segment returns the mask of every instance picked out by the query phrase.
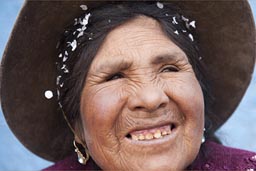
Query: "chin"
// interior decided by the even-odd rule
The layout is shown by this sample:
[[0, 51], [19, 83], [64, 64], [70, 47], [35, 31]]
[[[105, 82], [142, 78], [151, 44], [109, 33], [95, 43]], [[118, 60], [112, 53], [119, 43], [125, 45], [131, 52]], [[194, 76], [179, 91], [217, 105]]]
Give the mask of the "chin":
[[163, 170], [167, 171], [178, 170], [184, 170], [185, 168], [185, 166], [183, 167], [179, 165], [180, 166], [176, 165], [179, 163], [175, 163], [171, 161], [173, 160], [168, 160], [166, 161], [162, 158], [158, 158], [160, 159], [154, 159], [154, 161], [148, 162], [144, 164], [143, 164], [141, 168], [139, 168], [139, 170], [143, 170], [158, 171]]
[[[131, 165], [128, 169], [126, 168], [125, 170], [139, 170], [156, 171], [163, 171], [184, 170], [190, 164], [187, 164], [181, 160], [177, 159], [178, 158], [172, 159], [172, 157], [176, 155], [168, 155], [164, 156], [163, 155], [159, 156], [150, 156], [149, 158], [145, 159], [139, 159], [136, 164]], [[123, 170], [123, 169], [124, 168], [120, 169]]]

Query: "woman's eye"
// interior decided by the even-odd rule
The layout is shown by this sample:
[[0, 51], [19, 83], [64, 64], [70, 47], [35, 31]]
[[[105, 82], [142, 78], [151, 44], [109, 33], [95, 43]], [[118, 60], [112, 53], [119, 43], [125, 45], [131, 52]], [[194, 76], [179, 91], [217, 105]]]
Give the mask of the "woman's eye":
[[164, 67], [161, 71], [162, 72], [178, 72], [179, 70], [177, 67], [173, 66], [168, 66]]
[[110, 81], [119, 79], [124, 78], [123, 74], [121, 73], [118, 73], [114, 74], [110, 76], [106, 79], [106, 81]]

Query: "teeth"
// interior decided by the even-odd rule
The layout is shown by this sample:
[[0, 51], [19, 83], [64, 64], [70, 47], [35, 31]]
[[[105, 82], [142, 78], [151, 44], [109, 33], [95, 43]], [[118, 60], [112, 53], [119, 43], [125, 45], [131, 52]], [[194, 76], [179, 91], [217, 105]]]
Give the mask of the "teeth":
[[167, 135], [170, 135], [172, 131], [171, 132], [170, 126], [164, 126], [162, 127], [157, 129], [153, 129], [134, 132], [129, 135], [131, 135], [131, 139], [134, 140], [140, 141], [156, 139], [162, 138]]
[[140, 134], [138, 138], [140, 140], [144, 140], [145, 139], [144, 135]]
[[154, 133], [154, 138], [157, 138], [155, 139], [160, 138], [162, 137], [161, 132], [162, 131], [158, 130]]
[[139, 138], [139, 137], [133, 134], [131, 135], [133, 140], [138, 140]]
[[164, 130], [162, 133], [163, 137], [165, 135], [167, 135], [167, 131]]
[[168, 130], [167, 133], [169, 136], [171, 134], [171, 130]]
[[151, 133], [147, 133], [145, 137], [147, 140], [153, 139], [153, 135]]

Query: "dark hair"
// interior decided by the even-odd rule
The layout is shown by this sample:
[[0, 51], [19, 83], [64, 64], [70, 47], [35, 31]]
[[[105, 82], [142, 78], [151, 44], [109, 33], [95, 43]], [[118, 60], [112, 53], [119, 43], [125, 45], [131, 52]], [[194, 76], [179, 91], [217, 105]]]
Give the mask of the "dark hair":
[[[171, 40], [185, 52], [188, 57], [191, 64], [202, 89], [204, 95], [206, 120], [206, 137], [213, 136], [213, 132], [210, 131], [211, 123], [207, 116], [211, 114], [211, 104], [213, 100], [209, 86], [209, 83], [206, 77], [206, 71], [199, 51], [196, 32], [194, 28], [188, 28], [187, 24], [184, 20], [184, 16], [182, 16], [181, 11], [170, 3], [166, 4], [163, 3], [163, 8], [157, 6], [156, 2], [121, 2], [117, 3], [109, 3], [93, 9], [89, 9], [85, 12], [91, 13], [87, 27], [83, 36], [77, 40], [78, 45], [76, 51], [70, 54], [67, 62], [70, 73], [62, 78], [65, 86], [60, 89], [60, 101], [63, 107], [63, 110], [68, 114], [68, 118], [74, 125], [74, 121], [80, 118], [80, 105], [81, 93], [83, 89], [88, 70], [99, 48], [110, 31], [124, 23], [141, 15], [150, 17], [158, 21], [162, 28], [162, 29]], [[74, 31], [78, 28], [72, 24], [64, 34], [63, 38], [60, 42], [60, 51], [64, 52], [66, 47], [65, 43], [74, 39]], [[173, 18], [174, 17], [178, 24], [172, 24]], [[189, 35], [189, 34], [193, 35], [193, 41]], [[60, 65], [57, 70], [60, 72]], [[179, 31], [179, 36], [175, 31]]]

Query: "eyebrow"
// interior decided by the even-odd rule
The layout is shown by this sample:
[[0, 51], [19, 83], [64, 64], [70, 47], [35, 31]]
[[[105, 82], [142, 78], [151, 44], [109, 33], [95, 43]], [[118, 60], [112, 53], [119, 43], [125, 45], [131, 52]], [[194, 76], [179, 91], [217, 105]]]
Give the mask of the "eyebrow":
[[97, 72], [101, 72], [102, 70], [117, 71], [123, 71], [128, 69], [132, 66], [132, 62], [127, 61], [123, 60], [121, 60], [121, 61], [117, 59], [118, 60], [110, 61], [112, 62], [108, 61], [106, 62], [97, 67], [96, 70]]
[[180, 60], [180, 55], [168, 54], [164, 54], [162, 55], [158, 55], [152, 59], [151, 63], [153, 64], [157, 64], [155, 65], [165, 63], [172, 61], [176, 61]]
[[[108, 61], [99, 65], [96, 69], [96, 72], [109, 71], [109, 72], [116, 71], [123, 71], [128, 69], [132, 66], [133, 62], [124, 60], [125, 59], [119, 60], [117, 56], [117, 59], [113, 61]], [[166, 53], [168, 54], [163, 54], [155, 56], [150, 62], [155, 65], [166, 63], [172, 61], [176, 61], [176, 63], [179, 59], [180, 61], [181, 55], [177, 54], [178, 55], [172, 54]]]

